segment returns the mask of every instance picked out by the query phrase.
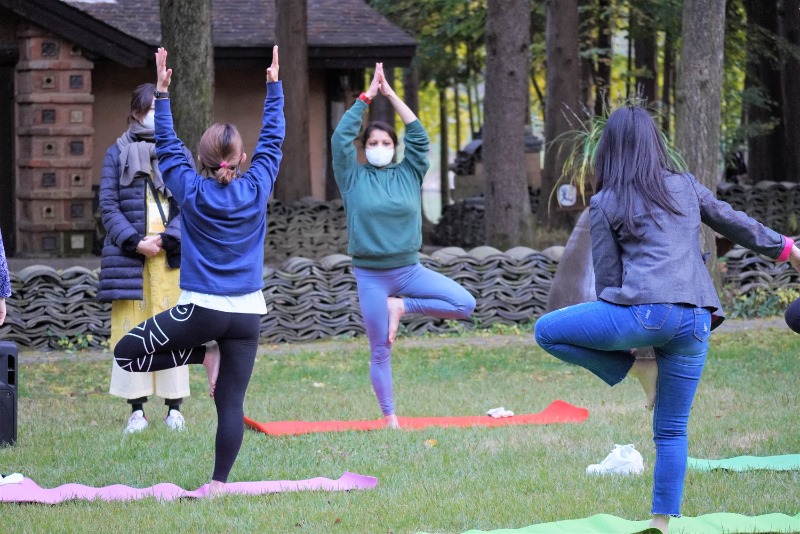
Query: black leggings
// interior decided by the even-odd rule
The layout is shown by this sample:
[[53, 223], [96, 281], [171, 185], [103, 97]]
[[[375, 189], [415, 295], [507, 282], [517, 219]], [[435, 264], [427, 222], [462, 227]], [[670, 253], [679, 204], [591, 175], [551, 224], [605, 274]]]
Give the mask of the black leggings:
[[244, 432], [244, 398], [253, 369], [258, 346], [260, 326], [260, 315], [253, 314], [221, 312], [189, 304], [185, 306], [178, 305], [151, 318], [131, 329], [117, 344], [114, 351], [116, 361], [122, 369], [131, 372], [150, 372], [190, 364], [202, 364], [205, 356], [205, 342], [218, 341], [221, 356], [219, 374], [215, 387], [214, 400], [217, 409], [218, 423], [215, 448], [215, 464], [212, 480], [226, 482], [231, 469], [240, 449]]

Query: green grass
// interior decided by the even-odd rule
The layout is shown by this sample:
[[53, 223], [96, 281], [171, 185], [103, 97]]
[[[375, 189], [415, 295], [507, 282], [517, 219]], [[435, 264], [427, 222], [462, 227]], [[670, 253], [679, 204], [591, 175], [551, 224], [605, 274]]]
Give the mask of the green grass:
[[[349, 432], [273, 438], [248, 430], [230, 481], [339, 477], [344, 470], [376, 476], [380, 485], [372, 491], [283, 493], [264, 496], [228, 496], [215, 500], [163, 502], [152, 500], [113, 503], [77, 501], [54, 506], [2, 504], [0, 510], [4, 532], [356, 532], [360, 533], [445, 532], [516, 527], [606, 513], [637, 521], [648, 517], [654, 454], [649, 413], [643, 409], [643, 396], [637, 384], [628, 379], [612, 390], [583, 370], [563, 364], [533, 346], [529, 336], [508, 336], [502, 344], [479, 336], [399, 340], [393, 356], [397, 413], [408, 416], [475, 415], [501, 405], [520, 413], [539, 412], [556, 398], [590, 409], [590, 418], [581, 424], [388, 432]], [[28, 364], [23, 354], [20, 377], [18, 446], [0, 449], [0, 472], [20, 471], [47, 488], [70, 482], [99, 486], [119, 483], [141, 487], [169, 481], [191, 490], [207, 482], [212, 468], [215, 415], [201, 366], [192, 368], [193, 395], [183, 406], [189, 429], [173, 434], [160, 422], [165, 410], [160, 399], [147, 405], [152, 426], [142, 434], [127, 436], [122, 433], [128, 405], [106, 393], [111, 361], [82, 359]], [[715, 334], [690, 423], [690, 455], [701, 459], [745, 455], [774, 455], [800, 452], [798, 364], [800, 337], [784, 329]], [[263, 346], [247, 396], [246, 414], [259, 421], [295, 419], [374, 419], [380, 415], [369, 383], [367, 342], [362, 339], [280, 350]], [[722, 511], [753, 515], [776, 512], [798, 514], [799, 472], [688, 472], [683, 513], [692, 516]], [[587, 479], [585, 465], [602, 460], [614, 443], [634, 443], [645, 458], [646, 474], [640, 477]]]

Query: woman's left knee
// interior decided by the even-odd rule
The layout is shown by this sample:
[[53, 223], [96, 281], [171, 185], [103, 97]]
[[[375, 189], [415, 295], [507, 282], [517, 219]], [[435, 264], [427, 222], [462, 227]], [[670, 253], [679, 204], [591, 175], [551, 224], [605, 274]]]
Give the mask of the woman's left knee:
[[126, 358], [125, 354], [126, 352], [126, 336], [122, 336], [122, 337], [116, 344], [113, 351], [114, 358], [118, 360], [121, 358]]
[[476, 306], [476, 299], [472, 295], [467, 292], [465, 297], [459, 306], [459, 311], [463, 314], [463, 318], [467, 318], [471, 316]]
[[546, 333], [546, 328], [549, 321], [546, 314], [537, 320], [534, 325], [534, 338], [536, 342], [540, 347], [544, 347], [549, 346], [552, 342], [551, 338]]

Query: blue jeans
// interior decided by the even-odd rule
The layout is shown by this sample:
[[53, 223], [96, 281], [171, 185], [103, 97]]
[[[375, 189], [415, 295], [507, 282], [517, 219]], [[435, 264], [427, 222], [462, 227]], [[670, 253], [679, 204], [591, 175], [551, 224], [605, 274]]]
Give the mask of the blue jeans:
[[371, 350], [370, 373], [373, 387], [384, 415], [394, 415], [391, 362], [391, 345], [388, 340], [388, 297], [403, 297], [405, 312], [422, 314], [445, 319], [467, 319], [476, 307], [475, 298], [456, 282], [417, 263], [413, 265], [384, 270], [355, 267], [354, 272], [357, 284], [360, 306]]
[[535, 324], [535, 337], [538, 344], [549, 353], [566, 362], [584, 367], [612, 386], [620, 382], [627, 374], [634, 362], [629, 348], [649, 346], [654, 348], [658, 370], [657, 390], [653, 418], [654, 441], [656, 450], [652, 514], [679, 516], [688, 455], [687, 427], [691, 407], [706, 358], [711, 327], [710, 312], [706, 309], [680, 304], [650, 304], [623, 306], [597, 301], [568, 307], [544, 315]]

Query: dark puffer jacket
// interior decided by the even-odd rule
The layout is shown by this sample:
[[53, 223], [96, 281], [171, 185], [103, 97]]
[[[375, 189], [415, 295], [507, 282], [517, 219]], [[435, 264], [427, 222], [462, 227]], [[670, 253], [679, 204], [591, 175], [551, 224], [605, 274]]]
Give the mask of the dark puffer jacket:
[[[136, 246], [146, 235], [146, 201], [147, 181], [143, 179], [136, 179], [128, 186], [120, 187], [121, 168], [119, 147], [115, 144], [108, 149], [104, 160], [101, 178], [99, 198], [102, 222], [106, 231], [106, 235], [102, 251], [99, 287], [97, 296], [99, 301], [130, 300], [143, 300], [143, 268], [145, 256], [136, 252]], [[181, 219], [178, 206], [174, 200], [170, 199], [168, 222], [165, 232], [161, 233], [163, 247], [166, 252], [167, 262], [170, 268], [180, 268]], [[191, 153], [183, 147], [189, 161], [193, 161]]]

